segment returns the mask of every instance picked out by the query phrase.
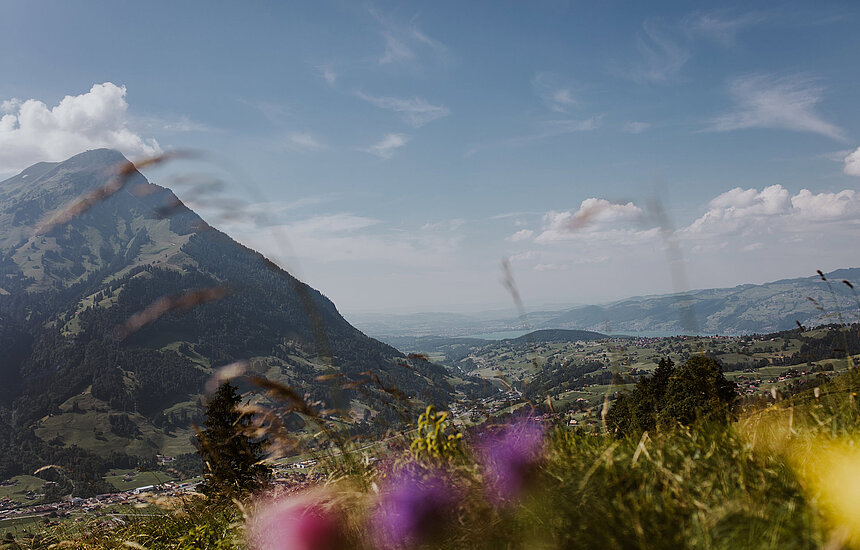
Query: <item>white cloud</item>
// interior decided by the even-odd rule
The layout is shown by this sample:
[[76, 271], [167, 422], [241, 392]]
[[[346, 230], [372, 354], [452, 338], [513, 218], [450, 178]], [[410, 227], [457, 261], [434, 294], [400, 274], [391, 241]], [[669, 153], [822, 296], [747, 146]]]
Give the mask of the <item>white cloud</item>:
[[320, 75], [330, 86], [335, 86], [337, 79], [337, 74], [331, 66], [326, 65], [322, 65], [317, 67]]
[[651, 127], [651, 124], [646, 122], [630, 121], [625, 124], [623, 128], [623, 132], [634, 134], [638, 134], [643, 132], [647, 130]]
[[772, 185], [761, 190], [736, 188], [722, 194], [710, 201], [707, 212], [678, 233], [687, 238], [711, 238], [721, 235], [735, 234], [752, 235], [801, 232], [811, 230], [814, 224], [856, 219], [860, 216], [860, 194], [853, 190], [848, 189], [833, 193], [814, 193], [804, 188], [794, 195], [780, 185]]
[[[833, 231], [854, 232], [860, 222], [860, 192], [850, 189], [833, 192], [813, 192], [805, 188], [793, 194], [781, 185], [771, 185], [760, 190], [735, 188], [720, 194], [709, 201], [706, 211], [688, 224], [675, 231], [674, 235], [682, 242], [687, 241], [694, 244], [697, 250], [706, 250], [718, 246], [749, 251], [764, 247], [768, 243], [796, 238], [800, 235]], [[544, 214], [542, 231], [533, 239], [535, 243], [547, 246], [560, 245], [588, 248], [592, 252], [605, 253], [613, 247], [627, 247], [661, 240], [661, 230], [646, 211], [631, 202], [614, 203], [604, 199], [590, 198], [583, 201], [577, 211], [550, 211]]]
[[365, 149], [362, 150], [383, 159], [390, 159], [398, 148], [403, 147], [409, 141], [409, 137], [405, 134], [393, 133], [389, 133], [378, 142]]
[[56, 105], [50, 108], [44, 102], [34, 99], [20, 100], [14, 99], [3, 101], [0, 107], [3, 114], [0, 118], [0, 172], [14, 172], [36, 162], [62, 160], [85, 150], [104, 147], [117, 149], [131, 157], [158, 154], [161, 150], [156, 140], [143, 138], [131, 129], [125, 87], [108, 82], [94, 85], [90, 91], [76, 96], [66, 96]]
[[390, 97], [372, 96], [359, 91], [355, 93], [362, 99], [380, 108], [393, 111], [399, 113], [406, 122], [415, 127], [419, 127], [434, 120], [448, 116], [450, 113], [450, 109], [442, 105], [434, 105], [421, 98], [416, 97], [405, 99]]
[[734, 79], [730, 84], [730, 91], [736, 103], [735, 110], [713, 119], [709, 131], [728, 131], [751, 128], [772, 128], [817, 133], [838, 140], [844, 140], [842, 129], [822, 119], [815, 109], [816, 105], [821, 102], [824, 90], [811, 79], [803, 76], [775, 77], [768, 75], [753, 75]]
[[847, 175], [860, 176], [860, 146], [855, 151], [847, 155], [844, 159], [844, 165], [843, 172]]
[[529, 229], [523, 229], [516, 232], [507, 238], [512, 242], [518, 242], [530, 239], [534, 235], [534, 231]]
[[419, 228], [423, 231], [445, 230], [454, 231], [466, 224], [466, 220], [459, 218], [454, 219], [450, 219], [437, 222], [428, 222]]
[[424, 32], [417, 27], [413, 19], [407, 23], [398, 20], [371, 7], [368, 11], [381, 27], [381, 33], [385, 43], [384, 52], [376, 60], [379, 65], [394, 65], [415, 64], [421, 56], [427, 53], [443, 56], [447, 55], [447, 48], [441, 43], [431, 38]]
[[288, 151], [299, 152], [310, 152], [322, 150], [326, 148], [326, 145], [313, 135], [305, 132], [292, 132], [286, 136], [285, 146]]
[[379, 58], [378, 62], [383, 65], [415, 59], [415, 55], [411, 48], [401, 40], [388, 33], [384, 33], [385, 43], [385, 49], [383, 55]]
[[649, 19], [643, 22], [641, 33], [637, 35], [636, 43], [641, 59], [637, 65], [628, 71], [624, 71], [623, 75], [641, 82], [663, 83], [677, 79], [683, 66], [687, 63], [691, 56], [689, 49], [670, 37], [669, 33], [663, 28], [663, 24], [658, 19]]
[[542, 72], [535, 75], [532, 80], [532, 84], [537, 93], [552, 111], [561, 113], [566, 111], [568, 108], [576, 103], [574, 96], [569, 86], [560, 78], [554, 74]]
[[856, 191], [847, 189], [834, 193], [822, 193], [814, 194], [807, 189], [803, 189], [791, 198], [792, 206], [799, 216], [806, 219], [819, 221], [844, 219], [860, 215], [860, 196]]
[[519, 222], [525, 223], [521, 218], [524, 216], [530, 216], [540, 214], [539, 212], [521, 211], [516, 211], [514, 212], [506, 212], [491, 216], [489, 219], [494, 220], [508, 219], [512, 218], [516, 218], [515, 225]]
[[[850, 265], [852, 244], [860, 227], [860, 193], [851, 189], [817, 192], [805, 189], [793, 193], [778, 184], [760, 189], [734, 188], [712, 198], [703, 210], [691, 212], [692, 221], [680, 220], [680, 228], [670, 233], [657, 225], [657, 216], [630, 203], [619, 205], [597, 198], [588, 199], [578, 210], [546, 212], [542, 229], [517, 264], [523, 269], [520, 286], [525, 295], [564, 293], [569, 280], [564, 269], [575, 270], [577, 281], [589, 279], [594, 288], [620, 287], [616, 296], [679, 290], [666, 274], [681, 261], [690, 284], [680, 288], [704, 288], [775, 279]], [[590, 212], [589, 204], [600, 205], [603, 218]], [[640, 285], [646, 279], [648, 284], [634, 291], [629, 285]]]
[[589, 198], [584, 200], [576, 211], [551, 211], [544, 215], [544, 230], [535, 238], [536, 242], [545, 243], [579, 238], [577, 234], [588, 233], [590, 238], [594, 238], [595, 234], [605, 232], [617, 234], [623, 226], [630, 227], [641, 222], [643, 213], [642, 209], [631, 202], [623, 203], [614, 203], [605, 199]]
[[709, 206], [713, 209], [723, 210], [733, 217], [743, 217], [751, 214], [756, 215], [766, 215], [782, 213], [789, 202], [789, 192], [780, 185], [773, 185], [765, 188], [760, 192], [755, 189], [744, 189], [737, 187], [718, 196], [710, 201]]
[[744, 29], [762, 22], [767, 19], [763, 14], [751, 12], [739, 15], [731, 15], [719, 12], [696, 12], [682, 19], [682, 25], [690, 35], [698, 35], [709, 38], [726, 47], [734, 46], [739, 32]]
[[535, 259], [539, 256], [538, 252], [534, 251], [527, 251], [515, 254], [508, 257], [508, 260], [512, 263], [518, 263], [525, 262], [529, 260]]
[[569, 89], [559, 89], [552, 92], [551, 97], [553, 103], [556, 110], [562, 111], [564, 106], [573, 104], [575, 102]]

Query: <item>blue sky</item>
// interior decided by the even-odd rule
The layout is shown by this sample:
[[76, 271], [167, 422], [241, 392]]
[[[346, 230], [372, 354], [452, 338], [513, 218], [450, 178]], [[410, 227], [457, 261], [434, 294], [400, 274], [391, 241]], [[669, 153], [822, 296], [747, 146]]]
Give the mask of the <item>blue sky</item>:
[[[9, 175], [38, 160], [59, 160], [89, 147], [116, 146], [132, 159], [175, 148], [203, 151], [206, 159], [146, 172], [150, 179], [171, 187], [216, 226], [269, 255], [330, 297], [345, 311], [478, 309], [511, 303], [500, 280], [502, 258], [508, 259], [527, 306], [595, 302], [629, 295], [764, 281], [854, 265], [860, 209], [859, 7], [848, 2], [749, 3], [631, 2], [558, 2], [257, 2], [4, 2], [0, 24], [0, 175]], [[227, 184], [218, 196], [199, 196], [182, 176], [217, 177]]]

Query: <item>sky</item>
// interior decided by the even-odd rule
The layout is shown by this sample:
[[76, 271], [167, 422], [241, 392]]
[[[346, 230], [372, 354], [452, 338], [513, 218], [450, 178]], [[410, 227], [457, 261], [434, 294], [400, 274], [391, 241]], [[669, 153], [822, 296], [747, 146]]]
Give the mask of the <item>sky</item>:
[[510, 305], [502, 265], [505, 261], [527, 308], [601, 302], [636, 295], [761, 282], [859, 265], [856, 243], [860, 221], [860, 62], [860, 6], [851, 2], [696, 2], [587, 2], [552, 0], [521, 2], [125, 2], [5, 1], [0, 6], [0, 179], [39, 161], [58, 161], [92, 147], [116, 147], [133, 160], [168, 151], [195, 151], [198, 156], [144, 171], [150, 180], [170, 187], [210, 223], [264, 253], [332, 299], [342, 312], [471, 311]]

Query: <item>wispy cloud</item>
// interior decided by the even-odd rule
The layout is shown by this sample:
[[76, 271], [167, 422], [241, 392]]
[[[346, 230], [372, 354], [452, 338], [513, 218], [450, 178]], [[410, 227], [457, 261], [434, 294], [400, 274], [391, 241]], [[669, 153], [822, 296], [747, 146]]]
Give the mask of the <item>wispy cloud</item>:
[[518, 231], [511, 235], [508, 239], [512, 242], [517, 242], [524, 241], [530, 239], [534, 235], [534, 231], [529, 229], [524, 229], [519, 231]]
[[409, 140], [409, 136], [397, 133], [389, 133], [378, 142], [363, 150], [382, 159], [390, 159], [396, 150], [406, 145]]
[[416, 25], [414, 19], [408, 22], [404, 22], [381, 12], [374, 8], [370, 8], [369, 12], [382, 28], [381, 34], [384, 40], [385, 45], [383, 53], [377, 59], [377, 64], [382, 65], [415, 64], [421, 55], [428, 52], [439, 56], [445, 56], [447, 52], [447, 46], [429, 36]]
[[735, 109], [714, 119], [708, 129], [712, 131], [728, 131], [752, 128], [773, 128], [816, 133], [844, 142], [843, 131], [835, 125], [825, 121], [816, 111], [816, 105], [822, 101], [824, 90], [815, 80], [803, 75], [780, 77], [769, 75], [752, 75], [737, 78], [730, 82], [729, 90], [735, 102]]
[[336, 84], [338, 76], [334, 69], [329, 65], [320, 65], [316, 67], [319, 74], [330, 86], [334, 86]]
[[415, 54], [409, 46], [401, 40], [388, 33], [384, 33], [385, 43], [385, 48], [384, 52], [377, 62], [382, 65], [400, 62], [407, 60], [411, 60], [415, 58]]
[[538, 125], [538, 130], [532, 133], [500, 140], [474, 144], [467, 150], [466, 155], [469, 156], [484, 150], [503, 148], [514, 148], [524, 146], [545, 139], [573, 133], [595, 130], [600, 127], [602, 115], [598, 115], [584, 120], [570, 119], [562, 119], [541, 121]]
[[492, 220], [499, 220], [506, 219], [515, 218], [515, 223], [521, 218], [525, 216], [539, 215], [541, 212], [527, 211], [517, 211], [513, 212], [507, 212], [494, 215], [489, 218]]
[[312, 134], [305, 132], [291, 132], [285, 138], [285, 149], [292, 152], [313, 152], [323, 150], [327, 148], [325, 144]]
[[269, 101], [259, 100], [250, 100], [239, 98], [239, 102], [252, 108], [260, 113], [270, 122], [276, 125], [282, 124], [292, 113], [290, 109], [284, 104]]
[[712, 11], [710, 12], [695, 12], [683, 18], [681, 24], [688, 34], [696, 36], [701, 36], [711, 39], [724, 46], [730, 47], [735, 45], [738, 34], [743, 30], [766, 21], [767, 17], [763, 14], [758, 12], [751, 12], [740, 14], [733, 14], [723, 11]]
[[576, 104], [576, 100], [570, 86], [555, 74], [544, 72], [536, 74], [532, 80], [532, 85], [537, 93], [548, 107], [553, 111], [561, 113], [566, 112], [568, 108]]
[[172, 133], [212, 132], [217, 131], [212, 127], [203, 123], [195, 121], [184, 115], [174, 117], [168, 116], [157, 116], [131, 117], [131, 124], [136, 128], [151, 131]]
[[665, 27], [665, 21], [654, 19], [648, 19], [642, 23], [642, 29], [636, 37], [636, 45], [640, 58], [636, 64], [623, 74], [638, 82], [662, 83], [674, 81], [678, 79], [681, 70], [691, 57], [690, 47], [679, 43], [677, 39], [671, 36], [671, 31]]
[[756, 12], [736, 13], [725, 11], [697, 11], [679, 19], [649, 18], [645, 20], [635, 38], [635, 44], [639, 60], [615, 70], [618, 75], [638, 82], [660, 84], [676, 82], [680, 79], [682, 70], [693, 56], [697, 40], [705, 39], [713, 41], [724, 47], [733, 47], [740, 32], [769, 19], [764, 14]]
[[434, 120], [448, 116], [450, 113], [450, 109], [443, 105], [434, 105], [423, 99], [418, 97], [404, 99], [400, 98], [380, 96], [375, 96], [359, 91], [355, 94], [360, 98], [380, 108], [396, 112], [409, 124], [417, 128]]
[[631, 121], [626, 123], [623, 127], [623, 131], [627, 133], [635, 134], [639, 134], [644, 132], [650, 128], [651, 124], [647, 122], [635, 121]]

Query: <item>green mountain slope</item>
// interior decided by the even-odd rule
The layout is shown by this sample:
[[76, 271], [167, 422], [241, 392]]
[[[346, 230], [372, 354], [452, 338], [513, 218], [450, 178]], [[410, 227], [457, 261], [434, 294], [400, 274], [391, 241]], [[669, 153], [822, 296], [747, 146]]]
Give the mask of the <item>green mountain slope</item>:
[[[178, 201], [171, 191], [148, 182], [134, 170], [119, 191], [64, 223], [46, 227], [43, 222], [85, 194], [103, 187], [126, 160], [116, 151], [98, 150], [78, 155], [62, 163], [39, 163], [0, 184], [0, 345], [6, 351], [0, 358], [0, 374], [5, 382], [0, 391], [0, 455], [0, 477], [24, 469], [58, 451], [91, 452], [103, 458], [113, 452], [151, 458], [157, 452], [190, 450], [189, 425], [199, 417], [202, 386], [216, 367], [247, 359], [252, 373], [289, 384], [309, 401], [351, 412], [360, 424], [384, 423], [396, 417], [391, 395], [379, 389], [369, 371], [386, 386], [394, 386], [418, 402], [445, 404], [453, 393], [444, 369], [425, 361], [407, 359], [394, 348], [365, 336], [343, 319], [331, 301], [263, 257], [212, 228]], [[116, 328], [164, 296], [181, 296], [198, 289], [226, 289], [227, 295], [181, 312], [168, 313], [123, 339]], [[4, 451], [24, 441], [28, 450], [16, 456]], [[340, 379], [318, 378], [334, 372]], [[336, 389], [345, 383], [353, 382], [351, 389]]]

